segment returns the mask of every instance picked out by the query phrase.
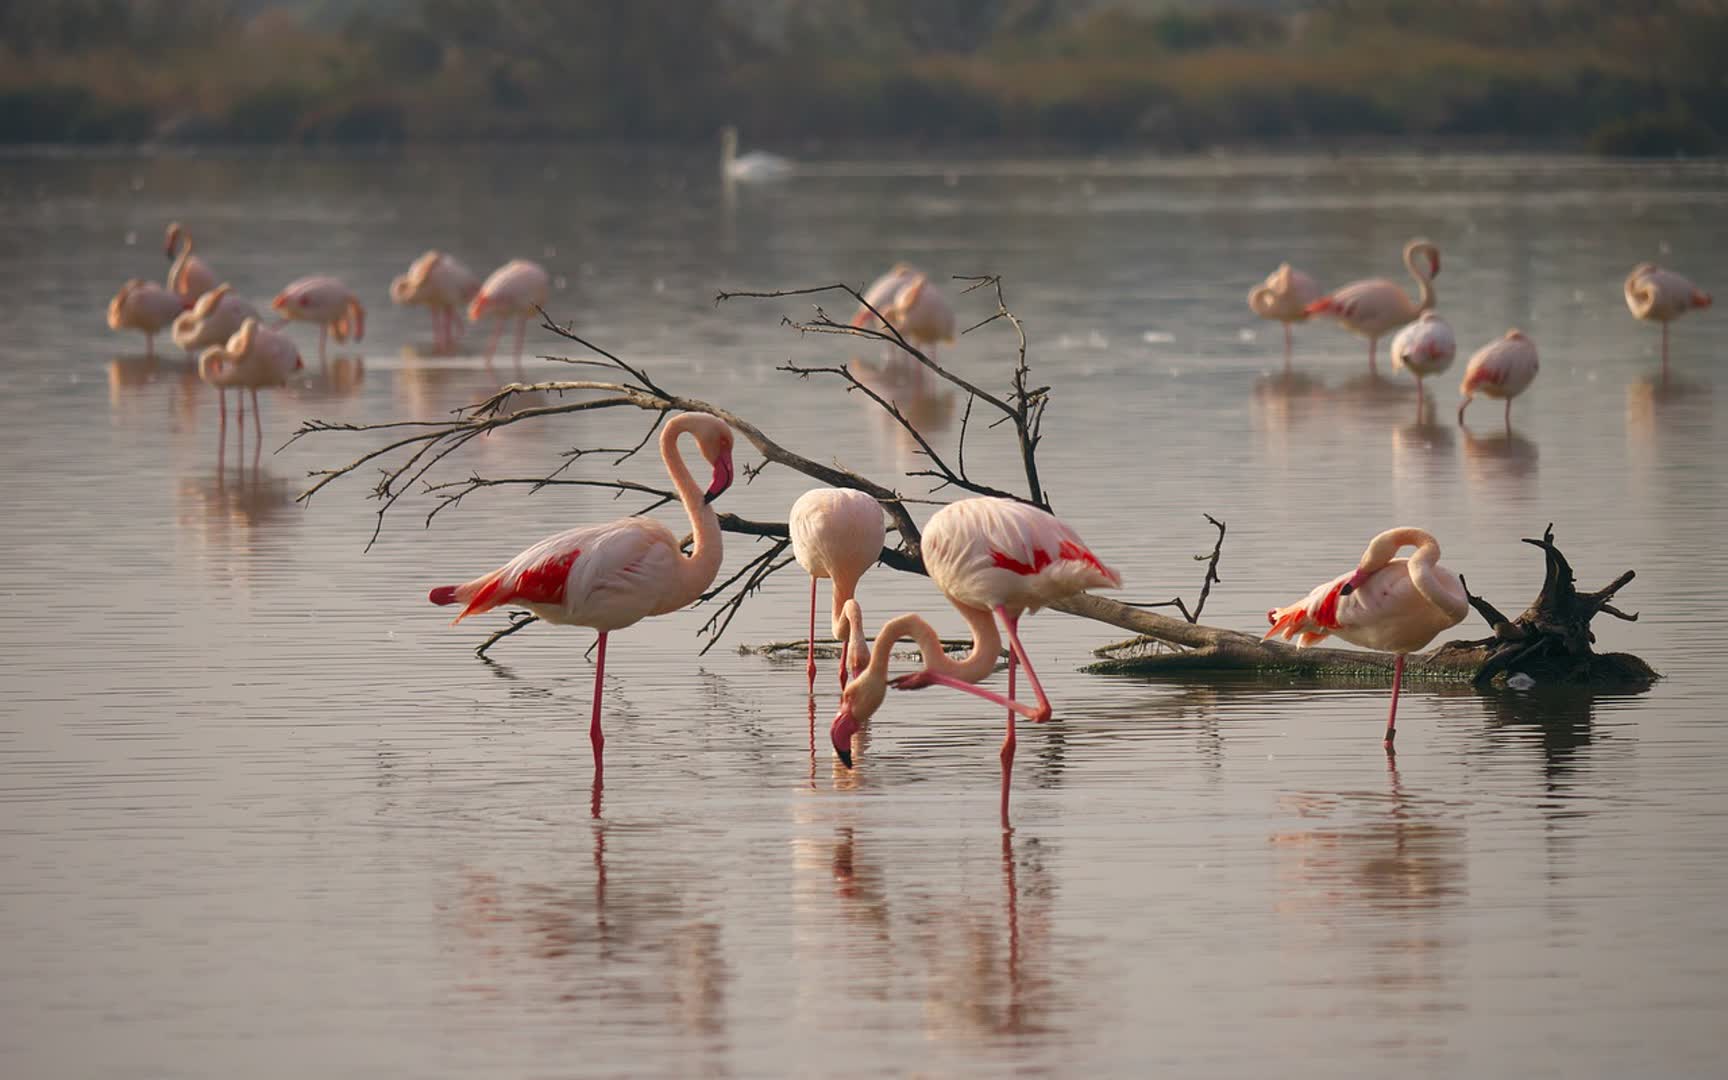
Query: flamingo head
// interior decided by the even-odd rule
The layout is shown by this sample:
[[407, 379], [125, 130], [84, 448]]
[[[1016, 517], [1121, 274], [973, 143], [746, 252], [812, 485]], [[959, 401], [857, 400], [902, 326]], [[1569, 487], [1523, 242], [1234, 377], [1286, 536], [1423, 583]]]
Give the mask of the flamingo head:
[[733, 459], [734, 438], [730, 427], [716, 418], [703, 416], [695, 418], [691, 424], [691, 430], [704, 457], [713, 468], [712, 480], [704, 496], [704, 503], [711, 503], [727, 490], [734, 482], [735, 474]]
[[879, 708], [884, 699], [887, 687], [886, 680], [867, 669], [848, 683], [842, 692], [841, 703], [830, 730], [831, 742], [841, 763], [848, 768], [853, 767], [852, 740], [861, 724], [868, 721]]
[[177, 221], [168, 225], [165, 232], [165, 242], [164, 251], [166, 258], [174, 259], [182, 234], [182, 226]]
[[289, 292], [285, 291], [276, 296], [272, 301], [270, 306], [274, 310], [283, 312], [287, 311], [292, 301], [292, 298]]
[[1339, 596], [1348, 596], [1368, 581], [1372, 574], [1364, 569], [1357, 569], [1346, 578], [1339, 590]]

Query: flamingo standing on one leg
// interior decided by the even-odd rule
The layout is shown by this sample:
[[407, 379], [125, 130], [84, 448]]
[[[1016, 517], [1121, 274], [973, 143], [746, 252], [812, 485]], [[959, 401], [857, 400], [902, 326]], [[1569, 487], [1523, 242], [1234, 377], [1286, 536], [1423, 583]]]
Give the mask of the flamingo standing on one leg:
[[[1384, 739], [1384, 747], [1390, 755], [1394, 749], [1396, 710], [1407, 654], [1425, 647], [1438, 634], [1463, 621], [1470, 609], [1461, 579], [1438, 563], [1440, 548], [1436, 539], [1424, 529], [1403, 526], [1380, 533], [1370, 543], [1355, 570], [1317, 587], [1299, 602], [1267, 612], [1271, 628], [1264, 637], [1296, 640], [1299, 648], [1310, 646], [1334, 634], [1352, 644], [1396, 654], [1391, 704]], [[1393, 557], [1406, 546], [1418, 549], [1407, 559]]]
[[859, 580], [876, 562], [881, 553], [886, 532], [881, 505], [872, 497], [855, 489], [825, 487], [809, 490], [795, 501], [787, 518], [794, 559], [811, 576], [810, 637], [807, 668], [808, 691], [813, 694], [816, 670], [814, 650], [817, 579], [832, 578], [832, 634], [842, 642], [839, 670], [840, 687], [869, 662], [869, 649], [860, 628], [849, 619], [845, 605], [853, 600]]
[[1292, 352], [1292, 325], [1308, 319], [1308, 306], [1323, 295], [1317, 281], [1311, 276], [1284, 263], [1248, 294], [1248, 304], [1253, 313], [1262, 319], [1281, 322], [1283, 326], [1285, 364], [1288, 368]]
[[1391, 344], [1391, 358], [1395, 370], [1403, 369], [1411, 372], [1417, 382], [1418, 423], [1422, 417], [1424, 392], [1423, 379], [1429, 376], [1441, 374], [1452, 366], [1456, 351], [1455, 336], [1450, 326], [1431, 311], [1425, 311], [1418, 319], [1401, 330]]
[[1349, 331], [1368, 338], [1369, 374], [1377, 376], [1377, 343], [1380, 337], [1410, 322], [1435, 306], [1436, 296], [1431, 280], [1440, 272], [1441, 259], [1438, 248], [1427, 240], [1418, 238], [1408, 242], [1404, 248], [1403, 262], [1419, 286], [1419, 297], [1414, 301], [1396, 283], [1383, 279], [1372, 279], [1350, 283], [1308, 305], [1306, 313], [1334, 315]]
[[142, 332], [146, 338], [146, 357], [154, 357], [153, 343], [154, 335], [171, 324], [186, 306], [179, 296], [152, 282], [133, 279], [125, 283], [111, 300], [107, 315], [108, 326], [115, 331], [130, 330]]
[[948, 301], [923, 273], [902, 262], [877, 279], [863, 294], [867, 305], [860, 305], [852, 321], [853, 327], [870, 328], [879, 322], [869, 309], [873, 307], [891, 322], [905, 340], [918, 348], [926, 348], [932, 353], [938, 344], [952, 344], [956, 339], [956, 317]]
[[429, 250], [413, 262], [407, 272], [391, 281], [390, 294], [395, 304], [425, 306], [431, 311], [434, 322], [434, 348], [440, 350], [454, 348], [459, 311], [475, 297], [480, 287], [479, 278], [455, 257], [435, 250]]
[[167, 225], [165, 236], [165, 255], [171, 262], [166, 284], [168, 288], [188, 302], [194, 301], [217, 285], [217, 278], [205, 262], [193, 252], [193, 240], [188, 232], [178, 221]]
[[[918, 672], [893, 680], [895, 689], [911, 690], [939, 684], [966, 691], [1008, 708], [1007, 732], [1000, 754], [1003, 770], [1001, 812], [1006, 825], [1011, 773], [1016, 744], [1015, 713], [1040, 723], [1049, 719], [1053, 710], [1018, 635], [1021, 615], [1092, 588], [1121, 587], [1120, 575], [1100, 562], [1071, 528], [1046, 511], [1010, 499], [982, 497], [951, 503], [931, 518], [922, 535], [921, 548], [930, 577], [972, 627], [974, 650], [958, 662], [944, 655], [934, 630], [918, 615], [902, 615], [886, 624], [875, 642], [868, 668], [846, 685], [830, 736], [843, 765], [851, 766], [851, 739], [861, 721], [872, 715], [884, 697], [888, 659], [895, 641], [910, 637], [919, 643], [925, 667]], [[1023, 666], [1039, 704], [1033, 707], [974, 686], [991, 672], [1001, 643], [992, 613], [1001, 619], [1011, 649], [1010, 660]]]
[[487, 315], [495, 316], [498, 324], [488, 342], [485, 361], [491, 362], [506, 320], [514, 316], [518, 323], [515, 348], [515, 362], [520, 363], [527, 319], [539, 313], [549, 297], [550, 279], [545, 269], [535, 262], [516, 258], [491, 273], [474, 297], [468, 311], [470, 321], [478, 321]]
[[1530, 386], [1539, 371], [1538, 355], [1534, 342], [1520, 330], [1511, 329], [1501, 338], [1477, 351], [1469, 360], [1460, 390], [1463, 397], [1457, 414], [1459, 425], [1464, 423], [1464, 413], [1476, 393], [1505, 400], [1505, 419], [1507, 434], [1511, 433], [1510, 412], [1512, 400]]
[[[507, 604], [523, 606], [549, 623], [590, 627], [599, 632], [590, 736], [597, 776], [603, 767], [602, 691], [608, 634], [651, 616], [677, 611], [694, 601], [712, 583], [724, 555], [719, 523], [711, 504], [733, 481], [732, 432], [722, 421], [702, 414], [684, 412], [665, 426], [659, 440], [660, 452], [673, 485], [688, 516], [695, 542], [689, 557], [682, 555], [679, 538], [662, 524], [645, 517], [629, 517], [602, 525], [572, 529], [536, 543], [499, 569], [464, 584], [434, 588], [428, 598], [437, 605], [465, 604], [454, 621]], [[712, 481], [705, 493], [696, 483], [678, 450], [678, 439], [687, 432], [694, 437], [703, 456], [713, 467]]]
[[259, 319], [260, 313], [252, 304], [233, 293], [230, 284], [224, 283], [202, 295], [192, 307], [178, 316], [172, 324], [172, 337], [176, 345], [192, 353], [211, 346], [223, 344], [238, 331], [247, 318]]
[[1713, 302], [1711, 296], [1699, 289], [1683, 275], [1643, 262], [1631, 271], [1623, 286], [1626, 303], [1633, 315], [1641, 321], [1659, 321], [1661, 326], [1662, 379], [1667, 379], [1669, 323], [1690, 310], [1709, 308]]
[[365, 310], [354, 293], [340, 280], [331, 276], [319, 275], [299, 279], [289, 284], [273, 300], [271, 306], [284, 321], [303, 321], [320, 325], [319, 357], [324, 360], [327, 337], [333, 334], [339, 343], [363, 340], [365, 328]]
[[[283, 386], [303, 364], [297, 348], [287, 335], [263, 327], [256, 317], [248, 317], [224, 345], [208, 347], [198, 358], [198, 371], [202, 380], [218, 389], [223, 445], [227, 420], [226, 389], [250, 391], [255, 429], [255, 440], [260, 450], [262, 443], [262, 422], [257, 393], [259, 388]], [[245, 400], [237, 395], [241, 444], [243, 444]]]

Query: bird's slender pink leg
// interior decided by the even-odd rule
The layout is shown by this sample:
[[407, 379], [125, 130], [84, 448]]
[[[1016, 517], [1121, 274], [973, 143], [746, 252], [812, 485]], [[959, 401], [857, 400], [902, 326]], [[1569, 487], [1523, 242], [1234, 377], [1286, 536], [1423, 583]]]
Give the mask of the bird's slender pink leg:
[[601, 708], [604, 670], [608, 632], [601, 631], [598, 637], [594, 684], [593, 710], [591, 722], [590, 739], [593, 751], [596, 776], [599, 776], [603, 768], [603, 753], [604, 739], [601, 723]]
[[[807, 693], [813, 696], [816, 671], [816, 666], [814, 658], [814, 641], [817, 592], [817, 579], [812, 575], [811, 584], [809, 626], [809, 637], [807, 655]], [[844, 654], [841, 659], [842, 677], [842, 688], [844, 684]]]
[[486, 364], [490, 365], [493, 359], [496, 347], [502, 335], [504, 328], [504, 318], [498, 318], [495, 322], [495, 328], [488, 341], [485, 357]]
[[262, 423], [256, 388], [250, 388], [255, 431], [255, 444], [254, 467], [256, 471], [260, 458], [262, 442]]
[[1290, 322], [1283, 322], [1284, 346], [1284, 364], [1287, 372], [1291, 363], [1293, 348], [1293, 339], [1292, 328]]
[[1368, 349], [1369, 370], [1371, 376], [1378, 376], [1376, 358], [1378, 337], [1372, 337], [1369, 342]]
[[1405, 665], [1405, 657], [1402, 653], [1396, 657], [1394, 671], [1394, 680], [1389, 717], [1383, 744], [1386, 751], [1390, 754], [1394, 752], [1396, 710], [1399, 698], [1402, 677]]
[[524, 315], [519, 318], [517, 331], [515, 339], [514, 361], [519, 366], [521, 361], [525, 338], [525, 330], [528, 316]]
[[1661, 348], [1662, 370], [1661, 376], [1662, 382], [1666, 383], [1668, 376], [1668, 335], [1669, 329], [1668, 324], [1665, 320], [1661, 325]]
[[999, 753], [1002, 771], [1000, 811], [1001, 824], [1006, 829], [1009, 824], [1009, 805], [1012, 770], [1016, 746], [1016, 721], [1014, 709], [1009, 709], [1007, 716], [1006, 734]]
[[[1010, 648], [1007, 664], [1008, 686], [1007, 696], [1010, 701], [1014, 701], [1016, 697], [1016, 674], [1017, 666], [1015, 653]], [[1013, 710], [1009, 709], [1009, 714], [1012, 719]]]
[[1013, 653], [1018, 656], [1020, 664], [1025, 667], [1027, 679], [1039, 701], [1037, 711], [1026, 713], [1036, 724], [1050, 719], [1053, 710], [1018, 635], [1019, 614], [1015, 613], [1011, 615], [1006, 607], [999, 605], [995, 612], [1002, 618]]
[[940, 685], [965, 692], [1011, 710], [1032, 719], [1037, 720], [1038, 709], [1031, 705], [1011, 700], [1000, 694], [944, 674], [919, 672], [918, 675], [921, 680], [920, 685]]
[[1510, 436], [1512, 432], [1510, 421], [1510, 412], [1512, 401], [1508, 398], [1505, 404], [1505, 427], [1507, 435]]
[[146, 358], [153, 358], [154, 355], [153, 346], [154, 333], [146, 333]]

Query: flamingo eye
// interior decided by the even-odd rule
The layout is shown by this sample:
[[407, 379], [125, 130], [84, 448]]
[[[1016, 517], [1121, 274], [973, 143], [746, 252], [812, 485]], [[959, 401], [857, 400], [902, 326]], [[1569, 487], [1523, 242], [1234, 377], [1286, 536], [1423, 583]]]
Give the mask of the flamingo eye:
[[310, 300], [310, 296], [301, 296], [298, 301], [298, 302], [301, 307], [305, 307], [309, 306]]

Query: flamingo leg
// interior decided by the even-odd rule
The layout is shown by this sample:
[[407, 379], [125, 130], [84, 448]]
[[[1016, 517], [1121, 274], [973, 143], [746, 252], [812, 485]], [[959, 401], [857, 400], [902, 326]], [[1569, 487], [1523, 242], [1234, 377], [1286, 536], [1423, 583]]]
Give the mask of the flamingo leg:
[[255, 431], [255, 442], [256, 446], [254, 463], [256, 468], [262, 443], [262, 423], [256, 387], [250, 389]]
[[523, 315], [518, 320], [518, 325], [515, 340], [514, 359], [516, 364], [520, 365], [524, 345], [527, 316]]
[[983, 688], [954, 677], [935, 673], [919, 673], [919, 678], [923, 680], [922, 685], [938, 685], [945, 686], [971, 694], [1025, 716], [1030, 719], [1038, 720], [1038, 709], [1031, 705], [1011, 700], [998, 693]]
[[1284, 358], [1285, 369], [1288, 371], [1291, 362], [1293, 349], [1293, 340], [1292, 327], [1289, 322], [1283, 322]]
[[590, 732], [590, 739], [593, 752], [596, 777], [600, 776], [603, 769], [603, 755], [604, 737], [601, 724], [601, 709], [604, 671], [608, 632], [601, 631], [598, 637], [594, 684], [593, 708]]
[[1052, 706], [1043, 689], [1018, 634], [1019, 613], [1010, 613], [1006, 607], [999, 605], [995, 611], [1003, 620], [1013, 654], [1017, 655], [1019, 661], [1025, 668], [1027, 680], [1034, 692], [1038, 701], [1037, 711], [1026, 714], [1036, 723], [1048, 721], [1052, 714]]
[[1370, 338], [1368, 348], [1368, 361], [1369, 371], [1371, 376], [1377, 376], [1377, 364], [1376, 360], [1378, 336]]
[[1662, 382], [1666, 382], [1668, 374], [1668, 348], [1669, 326], [1665, 320], [1661, 325], [1661, 348], [1662, 370]]
[[1007, 716], [1006, 734], [999, 753], [1002, 769], [1000, 803], [1000, 816], [1002, 827], [1007, 828], [1009, 824], [1009, 806], [1012, 770], [1016, 747], [1016, 722], [1014, 709], [1009, 709]]
[[146, 358], [153, 358], [154, 354], [153, 345], [154, 333], [146, 333]]
[[[814, 643], [817, 590], [817, 579], [812, 575], [811, 580], [809, 621], [809, 634], [807, 654], [807, 693], [813, 697], [816, 668], [814, 657]], [[844, 684], [844, 653], [841, 660], [842, 678], [842, 689]]]
[[[1007, 663], [1008, 685], [1007, 697], [1011, 701], [1016, 699], [1016, 677], [1017, 665], [1015, 653], [1010, 649]], [[1014, 711], [1009, 709], [1009, 715], [1011, 719]]]
[[320, 335], [319, 354], [320, 362], [323, 363], [326, 359], [326, 346], [329, 328], [327, 324], [320, 324]]
[[1505, 427], [1507, 435], [1510, 436], [1512, 431], [1510, 423], [1510, 412], [1512, 401], [1508, 398], [1505, 405]]
[[492, 362], [498, 342], [502, 335], [504, 327], [504, 320], [500, 318], [495, 321], [495, 328], [488, 341], [485, 357], [487, 365]]
[[1395, 728], [1396, 712], [1405, 664], [1405, 657], [1402, 653], [1396, 657], [1394, 671], [1394, 680], [1388, 721], [1383, 744], [1386, 751], [1390, 754], [1394, 752]]

